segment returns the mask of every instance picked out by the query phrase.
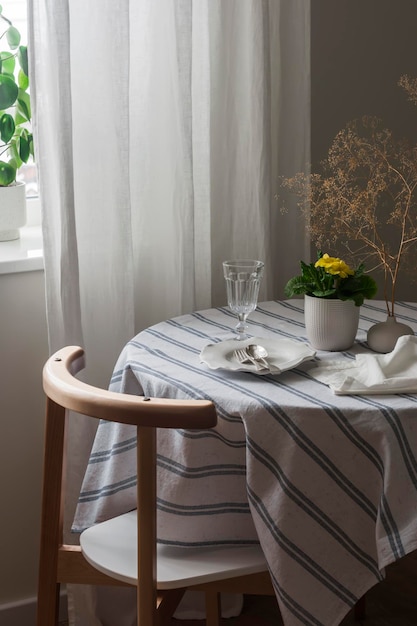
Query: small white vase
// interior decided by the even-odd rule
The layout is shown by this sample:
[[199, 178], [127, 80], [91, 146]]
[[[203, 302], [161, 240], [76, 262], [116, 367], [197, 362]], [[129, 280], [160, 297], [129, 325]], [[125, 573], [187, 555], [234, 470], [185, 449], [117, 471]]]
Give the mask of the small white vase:
[[395, 317], [388, 315], [386, 321], [377, 323], [370, 328], [367, 334], [367, 342], [370, 349], [380, 353], [387, 353], [393, 350], [399, 337], [405, 335], [414, 335], [413, 330], [408, 325], [398, 322]]
[[20, 236], [19, 228], [25, 225], [26, 221], [26, 192], [25, 183], [19, 182], [7, 187], [0, 187], [0, 241], [8, 241], [18, 239]]
[[307, 337], [312, 347], [319, 350], [336, 351], [346, 350], [352, 346], [354, 342], [358, 328], [360, 307], [355, 306], [354, 302], [350, 300], [344, 301], [336, 299], [329, 299], [313, 297], [306, 295], [304, 300], [305, 322]]

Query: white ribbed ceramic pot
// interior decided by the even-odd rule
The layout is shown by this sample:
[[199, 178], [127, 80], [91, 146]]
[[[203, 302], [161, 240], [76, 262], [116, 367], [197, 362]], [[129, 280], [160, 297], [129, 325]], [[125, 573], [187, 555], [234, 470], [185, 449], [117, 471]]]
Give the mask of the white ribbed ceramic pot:
[[304, 300], [305, 322], [307, 337], [312, 347], [319, 350], [336, 351], [346, 350], [352, 346], [354, 342], [358, 328], [360, 307], [355, 306], [354, 302], [350, 300], [346, 301], [313, 297], [306, 295]]
[[20, 238], [20, 233], [19, 228], [25, 225], [26, 221], [26, 192], [25, 183], [19, 182], [14, 185], [6, 187], [0, 187], [0, 241], [8, 241]]

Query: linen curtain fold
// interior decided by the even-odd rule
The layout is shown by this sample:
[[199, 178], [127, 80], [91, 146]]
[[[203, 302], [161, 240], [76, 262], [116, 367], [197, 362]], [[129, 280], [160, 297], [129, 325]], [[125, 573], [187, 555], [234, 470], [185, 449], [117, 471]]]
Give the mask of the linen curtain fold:
[[[106, 387], [121, 348], [136, 332], [156, 322], [188, 311], [226, 304], [221, 262], [232, 257], [260, 258], [266, 264], [260, 299], [280, 298], [287, 277], [295, 273], [306, 252], [303, 224], [295, 210], [281, 216], [276, 196], [280, 176], [304, 170], [309, 160], [309, 0], [150, 0], [29, 0], [29, 49], [35, 141], [42, 207], [48, 323], [51, 352], [67, 344], [80, 344], [87, 350], [87, 381]], [[71, 435], [72, 464], [69, 471], [72, 488], [67, 526], [71, 520], [95, 429], [79, 421]], [[85, 622], [78, 616], [77, 626]]]

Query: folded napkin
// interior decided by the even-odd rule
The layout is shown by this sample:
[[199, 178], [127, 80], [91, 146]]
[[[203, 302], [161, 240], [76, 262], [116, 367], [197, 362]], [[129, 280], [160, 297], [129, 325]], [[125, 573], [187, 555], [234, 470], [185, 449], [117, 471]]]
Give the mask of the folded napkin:
[[328, 385], [337, 395], [350, 394], [384, 394], [417, 393], [417, 335], [406, 335], [399, 338], [393, 351], [387, 354], [363, 354], [357, 355], [355, 361], [349, 363], [343, 362], [337, 362], [329, 365], [312, 368], [309, 372], [312, 377]]

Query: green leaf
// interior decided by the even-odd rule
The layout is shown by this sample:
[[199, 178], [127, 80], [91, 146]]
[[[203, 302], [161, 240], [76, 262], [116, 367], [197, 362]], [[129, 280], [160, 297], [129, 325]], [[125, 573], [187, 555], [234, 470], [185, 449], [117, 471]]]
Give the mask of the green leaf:
[[286, 297], [291, 297], [295, 295], [299, 295], [311, 292], [314, 287], [314, 283], [305, 280], [304, 276], [296, 276], [289, 280], [286, 285], [284, 289], [284, 294], [285, 292]]
[[31, 133], [29, 133], [28, 140], [29, 144], [30, 154], [34, 160], [35, 155], [34, 152], [34, 147], [33, 134]]
[[9, 158], [8, 164], [14, 168], [17, 172], [18, 168], [22, 165], [21, 161], [19, 164], [18, 161], [16, 159], [12, 158], [10, 160]]
[[13, 117], [7, 113], [3, 113], [0, 119], [0, 136], [1, 140], [5, 143], [9, 142], [13, 136], [15, 129], [15, 125]]
[[[355, 277], [357, 278], [363, 275], [365, 270], [365, 267], [363, 263], [361, 263], [355, 270]], [[372, 278], [371, 280], [373, 280]]]
[[18, 88], [15, 82], [9, 77], [0, 73], [0, 109], [3, 110], [7, 109], [13, 105], [16, 101], [18, 94]]
[[319, 289], [312, 291], [312, 295], [317, 297], [324, 298], [330, 298], [336, 295], [336, 291], [337, 290], [334, 288], [322, 290]]
[[17, 112], [23, 117], [25, 121], [31, 121], [31, 110], [30, 97], [28, 93], [21, 89], [18, 89], [18, 99]]
[[19, 149], [18, 147], [20, 159], [25, 163], [28, 161], [30, 154], [30, 149], [29, 142], [26, 136], [23, 135], [19, 137], [18, 143]]
[[311, 277], [312, 273], [312, 269], [314, 272], [314, 268], [313, 264], [306, 264], [305, 262], [301, 261], [300, 262], [301, 269], [302, 271], [302, 275], [308, 277], [306, 276]]
[[17, 55], [20, 66], [22, 70], [26, 76], [29, 76], [28, 63], [28, 57], [27, 46], [20, 46], [18, 51], [18, 55]]
[[15, 136], [11, 142], [10, 143], [9, 148], [9, 152], [12, 158], [12, 161], [16, 162], [18, 169], [22, 164], [22, 160], [20, 159], [19, 148], [19, 142], [18, 137]]
[[8, 186], [13, 183], [16, 177], [16, 169], [9, 163], [3, 162], [5, 161], [0, 161], [0, 186]]
[[19, 31], [13, 26], [9, 26], [9, 27], [6, 32], [6, 36], [9, 47], [13, 50], [17, 48], [19, 46], [21, 38]]
[[7, 74], [14, 78], [15, 62], [15, 55], [11, 53], [3, 50], [0, 54], [0, 70], [1, 74]]
[[[314, 263], [308, 264], [300, 260], [301, 275], [294, 277], [288, 281], [283, 291], [287, 297], [291, 297], [295, 295], [307, 294], [311, 296], [330, 299], [351, 300], [358, 306], [362, 304], [365, 298], [372, 298], [376, 295], [377, 289], [376, 283], [372, 277], [364, 273], [364, 265], [360, 264], [353, 275], [343, 278], [328, 273], [324, 267], [315, 267]], [[323, 256], [321, 252], [318, 252], [318, 259]]]
[[362, 291], [364, 295], [364, 297], [368, 299], [372, 299], [377, 293], [378, 287], [377, 289], [377, 285], [375, 281], [371, 276], [367, 275], [363, 275], [361, 278], [362, 284]]
[[29, 85], [29, 79], [27, 75], [21, 70], [19, 70], [18, 75], [18, 86], [21, 90], [25, 91], [28, 89]]

